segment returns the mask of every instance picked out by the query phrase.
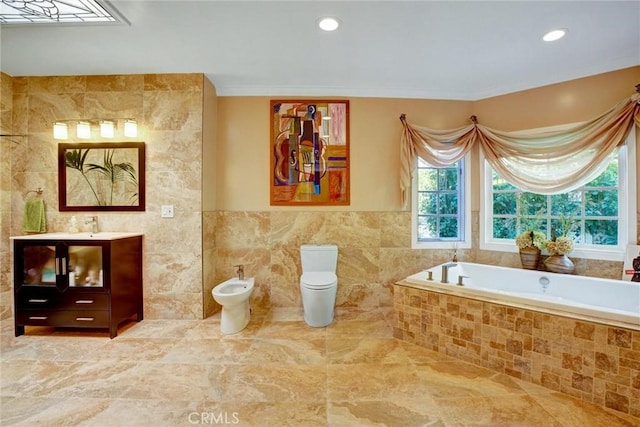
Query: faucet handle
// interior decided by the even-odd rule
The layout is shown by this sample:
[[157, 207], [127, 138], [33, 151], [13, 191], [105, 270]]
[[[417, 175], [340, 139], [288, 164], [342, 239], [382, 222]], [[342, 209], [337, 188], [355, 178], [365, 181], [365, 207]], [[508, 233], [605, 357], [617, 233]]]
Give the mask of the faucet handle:
[[464, 286], [463, 278], [469, 278], [469, 276], [459, 275], [458, 278], [457, 286]]

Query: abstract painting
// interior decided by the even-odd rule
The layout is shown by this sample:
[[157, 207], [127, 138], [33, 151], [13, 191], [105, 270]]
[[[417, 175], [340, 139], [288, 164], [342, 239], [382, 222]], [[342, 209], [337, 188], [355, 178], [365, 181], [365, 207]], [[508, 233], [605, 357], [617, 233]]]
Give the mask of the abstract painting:
[[350, 205], [349, 172], [349, 100], [272, 100], [270, 104], [271, 112], [271, 190], [270, 199], [271, 205]]

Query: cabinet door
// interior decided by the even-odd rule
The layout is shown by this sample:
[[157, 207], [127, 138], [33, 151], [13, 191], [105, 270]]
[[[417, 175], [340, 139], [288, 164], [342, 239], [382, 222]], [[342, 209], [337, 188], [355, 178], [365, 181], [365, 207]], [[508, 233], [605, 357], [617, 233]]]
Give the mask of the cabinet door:
[[108, 245], [103, 242], [83, 241], [57, 241], [36, 240], [32, 241], [15, 241], [15, 287], [16, 291], [23, 286], [34, 286], [55, 287], [62, 292], [69, 287], [89, 287], [102, 289], [107, 278], [103, 277], [104, 271], [105, 248]]
[[18, 242], [15, 247], [15, 266], [16, 288], [23, 286], [46, 286], [64, 288], [66, 279], [61, 276], [61, 261], [58, 256], [58, 250], [55, 242]]
[[96, 244], [76, 243], [66, 242], [66, 256], [69, 287], [85, 287], [102, 288], [104, 285], [104, 280], [103, 247], [101, 243]]

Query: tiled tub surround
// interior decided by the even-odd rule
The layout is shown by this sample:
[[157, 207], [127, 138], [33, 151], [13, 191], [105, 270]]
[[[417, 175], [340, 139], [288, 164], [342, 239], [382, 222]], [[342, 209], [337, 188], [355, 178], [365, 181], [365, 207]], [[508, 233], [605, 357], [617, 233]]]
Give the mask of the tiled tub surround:
[[449, 291], [429, 289], [423, 286], [401, 281], [394, 286], [394, 336], [398, 338], [456, 358], [518, 378], [636, 417], [640, 423], [640, 330], [608, 325], [571, 317], [550, 311], [536, 311], [523, 305], [511, 306], [480, 298], [476, 299], [455, 295], [456, 287]]

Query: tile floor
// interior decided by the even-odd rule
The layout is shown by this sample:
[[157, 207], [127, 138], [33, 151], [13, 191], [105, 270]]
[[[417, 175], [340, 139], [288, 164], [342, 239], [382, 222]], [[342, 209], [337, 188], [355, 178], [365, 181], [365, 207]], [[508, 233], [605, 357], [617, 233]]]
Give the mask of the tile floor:
[[510, 377], [492, 372], [392, 338], [392, 313], [388, 310], [362, 312], [354, 309], [337, 309], [335, 322], [326, 328], [309, 328], [303, 321], [299, 310], [276, 309], [263, 313], [254, 313], [249, 327], [239, 334], [224, 337], [219, 331], [219, 316], [203, 320], [149, 320], [124, 325], [115, 339], [110, 340], [106, 332], [27, 328], [27, 335], [14, 338], [12, 320], [1, 322], [0, 377], [0, 426], [183, 426], [206, 425], [269, 426], [573, 426], [637, 426], [637, 420]]

